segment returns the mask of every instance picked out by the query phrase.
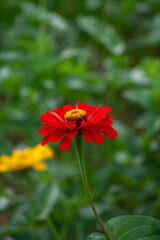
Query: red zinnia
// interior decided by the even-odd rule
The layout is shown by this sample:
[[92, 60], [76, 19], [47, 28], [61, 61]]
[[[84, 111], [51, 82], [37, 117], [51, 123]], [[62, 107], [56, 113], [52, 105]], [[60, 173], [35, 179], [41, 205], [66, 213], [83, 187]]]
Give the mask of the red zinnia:
[[112, 115], [108, 115], [111, 109], [111, 108], [107, 106], [100, 108], [101, 104], [95, 107], [91, 106], [88, 106], [84, 103], [77, 103], [76, 107], [69, 104], [62, 107], [63, 108], [59, 107], [50, 111], [46, 111], [43, 115], [40, 116], [40, 120], [44, 121], [42, 124], [42, 128], [38, 131], [40, 134], [45, 136], [42, 141], [42, 146], [46, 144], [48, 141], [53, 142], [57, 142], [62, 138], [60, 145], [60, 149], [66, 151], [70, 147], [72, 139], [77, 133], [81, 133], [86, 141], [88, 142], [92, 141], [100, 145], [104, 140], [104, 136], [100, 133], [102, 133], [113, 140], [117, 134], [117, 133], [111, 126], [113, 122], [108, 119], [115, 117]]

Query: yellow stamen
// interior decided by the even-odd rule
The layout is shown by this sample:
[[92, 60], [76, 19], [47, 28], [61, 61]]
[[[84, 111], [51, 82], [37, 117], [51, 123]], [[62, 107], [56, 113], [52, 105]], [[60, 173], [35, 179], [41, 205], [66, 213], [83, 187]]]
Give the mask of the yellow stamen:
[[74, 121], [86, 119], [86, 111], [85, 111], [81, 109], [73, 109], [67, 112], [66, 113], [64, 116], [67, 121]]

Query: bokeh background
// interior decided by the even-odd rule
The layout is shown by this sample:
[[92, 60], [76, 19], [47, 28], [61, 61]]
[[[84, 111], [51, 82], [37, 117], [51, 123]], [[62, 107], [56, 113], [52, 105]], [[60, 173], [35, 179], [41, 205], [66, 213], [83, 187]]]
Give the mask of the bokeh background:
[[[107, 139], [102, 145], [84, 143], [84, 149], [89, 181], [97, 209], [104, 221], [116, 216], [131, 214], [149, 215], [159, 218], [160, 206], [160, 152], [159, 148], [160, 134], [160, 7], [159, 0], [66, 0], [0, 0], [0, 154], [11, 154], [13, 149], [29, 146], [34, 146], [43, 139], [35, 133], [40, 127], [39, 116], [46, 110], [50, 110], [67, 103], [74, 104], [78, 101], [93, 105], [101, 104], [112, 108], [111, 114], [116, 116], [113, 127], [119, 132], [115, 140]], [[53, 239], [51, 231], [46, 221], [49, 215], [61, 238], [67, 240], [84, 240], [89, 233], [100, 230], [84, 193], [77, 161], [74, 143], [66, 153], [59, 150], [59, 143], [49, 144], [54, 150], [55, 154], [52, 160], [47, 161], [48, 167], [45, 171], [30, 170], [30, 174], [32, 181], [32, 195], [38, 209], [33, 220], [29, 213], [29, 205], [24, 187], [24, 181], [20, 172], [12, 172], [2, 173], [0, 179], [0, 239], [7, 240], [25, 240], [32, 239], [31, 230], [35, 227], [39, 240]]]

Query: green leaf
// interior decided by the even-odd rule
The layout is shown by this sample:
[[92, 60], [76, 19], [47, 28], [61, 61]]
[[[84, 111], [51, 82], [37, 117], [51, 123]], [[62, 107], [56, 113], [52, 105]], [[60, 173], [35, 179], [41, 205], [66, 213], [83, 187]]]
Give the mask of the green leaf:
[[77, 21], [79, 25], [82, 29], [83, 30], [99, 42], [104, 45], [107, 49], [107, 50], [116, 55], [118, 55], [122, 54], [125, 50], [125, 44], [123, 40], [120, 37], [113, 26], [110, 25], [105, 23], [94, 17], [84, 16], [79, 16], [77, 19]]
[[152, 237], [155, 235], [160, 234], [160, 221], [151, 217], [145, 216], [120, 216], [122, 217], [117, 217], [112, 219], [105, 224], [105, 227], [110, 239], [111, 240], [141, 240], [151, 236]]
[[105, 236], [103, 234], [99, 233], [92, 233], [91, 235], [87, 237], [87, 240], [106, 240]]
[[41, 221], [46, 219], [51, 212], [59, 197], [59, 189], [57, 185], [49, 183], [44, 183], [39, 185], [35, 192], [35, 200], [38, 211], [38, 215], [37, 219]]
[[160, 235], [156, 235], [158, 236], [153, 236], [140, 239], [141, 240], [159, 240], [160, 239]]
[[[132, 89], [130, 90], [126, 90], [122, 93], [124, 98], [131, 102], [132, 103], [137, 104], [142, 107], [144, 107], [144, 108], [149, 106], [150, 102], [149, 89]], [[141, 98], [140, 98], [137, 96], [141, 96]]]
[[[117, 217], [110, 220], [105, 224], [105, 228], [110, 240], [159, 240], [160, 238], [160, 227], [160, 221], [154, 218], [146, 216], [120, 216], [122, 217]], [[103, 234], [99, 233], [92, 233], [92, 234], [88, 236], [87, 240], [105, 240], [105, 236]]]
[[35, 20], [39, 22], [45, 23], [54, 28], [57, 30], [61, 31], [65, 31], [68, 29], [68, 25], [66, 20], [60, 15], [54, 12], [50, 12], [46, 11], [47, 10], [43, 8], [39, 5], [34, 3], [23, 2], [21, 5], [22, 10], [25, 16], [30, 19]]

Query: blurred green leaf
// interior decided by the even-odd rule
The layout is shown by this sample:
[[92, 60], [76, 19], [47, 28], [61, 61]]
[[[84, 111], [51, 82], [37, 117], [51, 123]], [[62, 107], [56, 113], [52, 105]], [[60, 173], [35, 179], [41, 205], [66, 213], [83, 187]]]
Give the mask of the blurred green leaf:
[[93, 233], [89, 236], [88, 236], [86, 240], [106, 240], [105, 236], [103, 234], [99, 233]]
[[94, 17], [79, 16], [77, 19], [77, 21], [79, 25], [82, 29], [101, 43], [106, 47], [108, 51], [116, 55], [122, 54], [125, 50], [125, 44], [116, 31], [111, 25], [107, 24], [104, 23]]
[[54, 183], [43, 183], [38, 186], [34, 193], [35, 198], [35, 203], [37, 207], [38, 213], [38, 217], [37, 215], [38, 220], [42, 221], [46, 219], [49, 215], [53, 209], [59, 197], [60, 191], [58, 186]]
[[[141, 106], [145, 108], [145, 107], [149, 107], [150, 102], [149, 95], [149, 89], [134, 89], [130, 90], [126, 90], [123, 92], [123, 96], [127, 99], [132, 103], [136, 103]], [[139, 97], [140, 96], [142, 97]]]
[[23, 12], [30, 20], [34, 20], [42, 22], [44, 24], [48, 24], [52, 27], [59, 31], [64, 31], [68, 30], [68, 26], [67, 22], [63, 17], [56, 13], [52, 12], [48, 12], [42, 7], [34, 3], [23, 2], [21, 5], [22, 7]]

